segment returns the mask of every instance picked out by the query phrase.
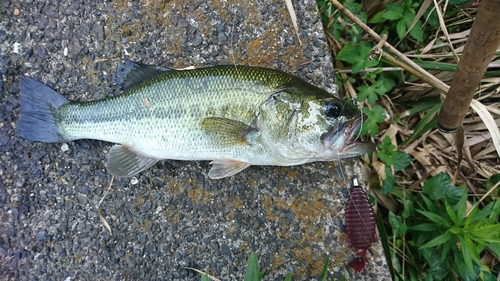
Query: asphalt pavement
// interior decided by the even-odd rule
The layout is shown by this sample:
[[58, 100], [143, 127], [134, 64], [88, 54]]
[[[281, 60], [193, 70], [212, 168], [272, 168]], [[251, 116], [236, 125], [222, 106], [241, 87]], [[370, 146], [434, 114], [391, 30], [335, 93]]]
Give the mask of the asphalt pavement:
[[81, 140], [63, 144], [34, 143], [18, 137], [14, 126], [19, 114], [19, 76], [24, 75], [44, 83], [71, 100], [86, 101], [117, 95], [121, 92], [112, 82], [115, 69], [125, 59], [173, 68], [196, 67], [229, 64], [271, 67], [294, 74], [337, 95], [332, 62], [315, 2], [308, 0], [293, 1], [298, 20], [298, 35], [295, 31], [284, 1], [160, 0], [126, 1], [79, 1], [39, 0], [0, 1], [0, 111], [0, 278], [4, 280], [199, 280], [199, 275], [192, 268], [207, 272], [221, 280], [243, 280], [248, 256], [253, 251], [258, 254], [261, 268], [266, 270], [265, 280], [282, 280], [291, 272], [296, 280], [318, 280], [326, 258], [330, 254], [329, 276], [337, 280], [390, 280], [380, 242], [374, 242], [367, 255], [367, 269], [357, 277], [347, 263], [357, 256], [346, 240], [344, 212], [352, 176], [361, 177], [357, 159], [326, 163], [315, 163], [293, 167], [251, 167], [232, 177], [220, 180], [210, 180], [207, 175], [210, 166], [208, 162], [161, 161], [135, 178], [115, 180], [110, 192], [101, 204], [102, 212], [112, 229], [111, 235], [100, 219], [96, 208], [112, 179], [104, 168], [111, 143], [89, 140]]

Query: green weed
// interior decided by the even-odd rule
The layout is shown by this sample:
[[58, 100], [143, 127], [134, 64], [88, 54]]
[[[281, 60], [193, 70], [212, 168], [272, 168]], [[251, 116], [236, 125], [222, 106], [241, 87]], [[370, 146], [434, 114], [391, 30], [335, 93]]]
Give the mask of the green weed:
[[[265, 274], [265, 270], [259, 271], [258, 259], [257, 255], [253, 252], [251, 252], [248, 259], [248, 263], [246, 271], [244, 278], [244, 281], [261, 281]], [[330, 261], [329, 256], [327, 256], [324, 265], [319, 281], [334, 281], [328, 278], [328, 266]], [[290, 273], [285, 277], [284, 281], [292, 281], [294, 276]], [[200, 279], [200, 281], [209, 281], [209, 278], [207, 274], [203, 274]], [[345, 280], [344, 278], [341, 280]]]
[[386, 10], [375, 15], [368, 23], [377, 24], [380, 26], [384, 23], [384, 30], [380, 33], [389, 33], [393, 30], [396, 30], [399, 39], [403, 39], [409, 29], [409, 35], [418, 42], [422, 42], [424, 38], [421, 21], [415, 18], [416, 14], [416, 10], [422, 3], [406, 0], [399, 3], [386, 3]]
[[409, 192], [398, 193], [401, 202], [413, 202], [409, 204], [403, 203], [404, 211], [399, 215], [389, 212], [389, 219], [396, 242], [393, 246], [393, 252], [402, 254], [405, 247], [404, 255], [393, 255], [393, 260], [399, 268], [400, 273], [406, 271], [401, 267], [405, 267], [409, 280], [454, 280], [457, 276], [462, 280], [497, 280], [486, 266], [481, 266], [480, 255], [488, 250], [500, 256], [500, 226], [497, 222], [500, 211], [500, 204], [492, 202], [481, 208], [477, 205], [470, 210], [467, 216], [468, 204], [468, 196], [465, 188], [451, 185], [451, 180], [448, 174], [441, 173], [426, 181], [420, 194], [416, 196]]
[[[380, 189], [388, 198], [397, 198], [398, 205], [388, 212], [386, 217], [378, 217], [387, 228], [380, 232], [384, 243], [391, 245], [391, 251], [386, 253], [394, 279], [405, 280], [497, 280], [491, 272], [497, 273], [498, 265], [489, 267], [481, 263], [481, 258], [492, 254], [497, 260], [500, 256], [499, 191], [495, 190], [478, 205], [473, 196], [469, 197], [465, 186], [454, 186], [448, 174], [441, 173], [418, 184], [419, 177], [427, 176], [421, 162], [415, 163], [410, 155], [399, 149], [422, 140], [436, 128], [437, 114], [442, 105], [440, 97], [436, 93], [406, 96], [396, 89], [410, 83], [422, 83], [415, 76], [398, 71], [383, 71], [382, 69], [395, 66], [383, 58], [368, 60], [371, 49], [378, 42], [371, 42], [364, 32], [326, 0], [317, 0], [325, 27], [331, 42], [335, 60], [350, 70], [349, 75], [337, 75], [337, 82], [341, 88], [348, 83], [355, 89], [356, 101], [361, 104], [365, 120], [359, 135], [370, 137], [379, 143], [376, 158], [380, 165], [375, 168], [379, 177]], [[432, 40], [436, 40], [430, 45], [437, 45], [446, 41], [439, 37], [440, 22], [434, 4], [422, 8], [423, 0], [390, 1], [381, 9], [370, 12], [362, 9], [375, 3], [365, 0], [361, 6], [360, 1], [346, 0], [341, 3], [350, 11], [379, 34], [388, 34], [387, 42], [397, 46], [400, 51], [417, 55]], [[461, 9], [471, 2], [467, 0], [450, 1], [444, 16], [448, 32], [460, 32], [470, 28], [470, 22], [459, 17], [464, 14]], [[435, 59], [426, 60], [417, 58], [411, 59], [426, 70], [441, 74], [440, 79], [446, 82], [451, 80], [458, 64], [452, 59], [448, 61], [438, 54]], [[404, 133], [380, 139], [379, 134], [389, 127], [397, 128]], [[492, 190], [500, 180], [500, 175], [493, 175], [483, 186], [485, 190]], [[400, 182], [401, 177], [407, 182], [417, 181], [410, 190]], [[449, 45], [438, 49], [437, 54], [450, 53]], [[498, 71], [488, 71], [484, 77], [498, 77]], [[423, 86], [420, 92], [427, 92]]]

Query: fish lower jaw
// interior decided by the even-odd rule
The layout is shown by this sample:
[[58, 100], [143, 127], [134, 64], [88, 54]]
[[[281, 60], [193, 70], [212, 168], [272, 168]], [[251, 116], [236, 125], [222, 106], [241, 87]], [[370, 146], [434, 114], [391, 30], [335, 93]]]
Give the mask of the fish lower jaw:
[[344, 155], [344, 157], [352, 157], [373, 152], [375, 149], [375, 144], [366, 142], [353, 141], [345, 145], [340, 154]]

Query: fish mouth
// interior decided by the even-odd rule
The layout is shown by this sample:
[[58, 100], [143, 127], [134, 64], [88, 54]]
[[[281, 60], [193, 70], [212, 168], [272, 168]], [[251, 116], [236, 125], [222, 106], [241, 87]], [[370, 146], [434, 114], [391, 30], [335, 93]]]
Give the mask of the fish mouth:
[[[347, 145], [352, 144], [350, 143], [355, 143], [356, 141], [359, 137], [358, 129], [359, 129], [362, 123], [362, 118], [360, 117], [357, 118], [351, 121], [344, 123], [344, 126], [347, 127], [345, 134], [346, 133], [347, 134], [347, 138], [346, 138], [348, 142]], [[357, 135], [357, 136], [354, 135], [358, 134]]]
[[[321, 140], [324, 142], [325, 146], [332, 150], [336, 150], [340, 154], [349, 157], [372, 152], [375, 148], [375, 144], [372, 143], [362, 142], [358, 140], [359, 135], [358, 130], [362, 124], [362, 116], [342, 123], [338, 126], [332, 128], [321, 136]], [[335, 144], [336, 136], [338, 134], [345, 134], [338, 137], [344, 139], [344, 144]]]
[[335, 136], [338, 134], [345, 134], [346, 144], [347, 145], [354, 141], [351, 141], [360, 125], [361, 118], [357, 118], [352, 120], [344, 122], [335, 127], [333, 127], [328, 131], [322, 134], [320, 139], [324, 142], [325, 146], [330, 147], [334, 142]]
[[349, 157], [374, 152], [376, 145], [373, 143], [359, 141], [360, 132], [357, 130], [361, 127], [363, 118], [359, 117], [351, 121], [346, 122], [348, 129], [346, 129], [346, 142], [342, 150], [341, 149], [342, 153]]

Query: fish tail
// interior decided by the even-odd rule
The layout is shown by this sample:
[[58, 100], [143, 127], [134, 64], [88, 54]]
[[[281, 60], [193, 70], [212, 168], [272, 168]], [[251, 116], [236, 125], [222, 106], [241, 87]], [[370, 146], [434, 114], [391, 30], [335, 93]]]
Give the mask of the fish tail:
[[58, 126], [57, 121], [57, 109], [62, 105], [69, 102], [66, 98], [56, 92], [47, 86], [39, 82], [23, 76], [20, 76], [20, 95], [21, 115], [17, 122], [17, 131], [20, 136], [31, 141], [50, 142], [63, 142], [67, 140], [62, 135], [61, 130]]

